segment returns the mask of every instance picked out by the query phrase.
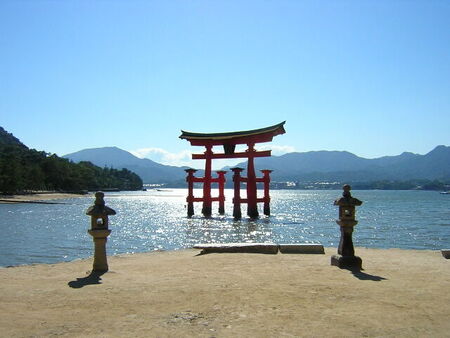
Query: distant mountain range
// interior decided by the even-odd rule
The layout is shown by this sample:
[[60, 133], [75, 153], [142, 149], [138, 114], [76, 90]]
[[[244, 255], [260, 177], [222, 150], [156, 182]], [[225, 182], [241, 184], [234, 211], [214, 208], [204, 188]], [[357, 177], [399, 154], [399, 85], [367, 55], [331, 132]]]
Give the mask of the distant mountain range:
[[129, 170], [134, 172], [140, 176], [144, 183], [151, 184], [175, 183], [184, 182], [186, 173], [183, 171], [188, 167], [180, 167], [163, 165], [148, 159], [141, 159], [124, 150], [114, 147], [104, 147], [102, 148], [98, 148], [86, 149], [73, 153], [65, 155], [63, 157], [77, 163], [81, 161], [88, 161], [100, 167], [110, 167], [118, 169], [126, 168]]
[[[365, 159], [345, 151], [319, 151], [287, 153], [281, 156], [274, 156], [266, 158], [256, 158], [255, 165], [257, 169], [273, 169], [271, 176], [273, 182], [299, 182], [303, 183], [316, 182], [344, 182], [349, 183], [382, 181], [386, 180], [397, 181], [420, 180], [439, 180], [447, 183], [447, 187], [450, 182], [450, 146], [440, 145], [425, 155], [421, 155], [405, 152], [397, 156], [387, 156], [374, 159]], [[144, 183], [165, 184], [172, 186], [185, 186], [186, 167], [180, 167], [163, 165], [148, 159], [141, 159], [124, 150], [114, 147], [87, 149], [63, 156], [73, 162], [88, 161], [100, 167], [111, 167], [117, 169], [125, 168], [139, 175]], [[0, 126], [0, 146], [16, 145], [24, 149], [29, 149], [19, 140]], [[246, 161], [235, 166], [246, 168]], [[230, 172], [227, 176], [228, 185], [232, 182]], [[204, 174], [200, 169], [196, 175], [200, 177]]]
[[[382, 180], [397, 180], [401, 181], [415, 179], [423, 179], [432, 180], [437, 179], [450, 180], [450, 147], [441, 145], [424, 155], [420, 155], [407, 152], [397, 156], [387, 156], [374, 159], [365, 159], [345, 151], [315, 151], [300, 153], [288, 153], [277, 157], [259, 158], [255, 160], [255, 167], [262, 169], [271, 169], [275, 171], [271, 175], [273, 180], [310, 182], [319, 180], [332, 181], [363, 182]], [[237, 165], [245, 168], [246, 161]]]
[[[406, 152], [397, 156], [387, 156], [374, 159], [365, 159], [345, 151], [324, 151], [298, 152], [264, 158], [256, 158], [255, 165], [257, 169], [271, 169], [275, 171], [271, 174], [272, 181], [314, 182], [318, 181], [359, 182], [366, 182], [382, 180], [396, 180], [401, 181], [414, 179], [439, 180], [450, 181], [450, 146], [441, 145], [424, 155], [420, 155]], [[179, 167], [162, 165], [148, 159], [140, 159], [128, 152], [115, 147], [87, 149], [63, 156], [75, 162], [88, 161], [100, 167], [126, 168], [136, 173], [143, 179], [144, 183], [167, 183], [184, 185], [186, 167]], [[236, 166], [246, 168], [246, 162], [242, 162]], [[230, 175], [227, 180], [231, 182]]]

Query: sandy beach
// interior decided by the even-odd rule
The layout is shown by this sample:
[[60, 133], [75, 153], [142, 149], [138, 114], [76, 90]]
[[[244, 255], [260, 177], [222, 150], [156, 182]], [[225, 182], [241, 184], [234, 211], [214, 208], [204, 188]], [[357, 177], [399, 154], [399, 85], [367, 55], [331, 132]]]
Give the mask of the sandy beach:
[[439, 251], [422, 251], [391, 249], [385, 250], [357, 248], [355, 253], [362, 258], [364, 271], [354, 273], [330, 265], [330, 257], [337, 250], [329, 247], [324, 255], [280, 254], [273, 255], [232, 253], [199, 255], [199, 250], [188, 250], [128, 255], [109, 257], [110, 271], [100, 276], [88, 276], [92, 265], [91, 259], [66, 263], [25, 266], [0, 269], [0, 307], [2, 315], [0, 319], [1, 335], [7, 337], [44, 337], [48, 336], [83, 337], [334, 337], [382, 336], [387, 337], [450, 337], [450, 260], [444, 259]]

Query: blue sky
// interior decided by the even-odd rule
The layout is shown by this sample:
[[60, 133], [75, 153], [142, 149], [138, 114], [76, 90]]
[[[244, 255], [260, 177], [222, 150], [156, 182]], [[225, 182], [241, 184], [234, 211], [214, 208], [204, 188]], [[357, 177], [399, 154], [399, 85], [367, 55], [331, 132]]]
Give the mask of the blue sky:
[[30, 147], [62, 155], [87, 148], [114, 146], [168, 164], [189, 164], [189, 153], [203, 151], [178, 138], [181, 129], [200, 132], [217, 132], [260, 128], [286, 120], [286, 134], [276, 137], [270, 145], [276, 155], [291, 151], [346, 150], [367, 158], [399, 154], [404, 151], [425, 154], [439, 144], [450, 145], [450, 1], [444, 1], [186, 1], [49, 1], [1, 0], [0, 8], [0, 125]]

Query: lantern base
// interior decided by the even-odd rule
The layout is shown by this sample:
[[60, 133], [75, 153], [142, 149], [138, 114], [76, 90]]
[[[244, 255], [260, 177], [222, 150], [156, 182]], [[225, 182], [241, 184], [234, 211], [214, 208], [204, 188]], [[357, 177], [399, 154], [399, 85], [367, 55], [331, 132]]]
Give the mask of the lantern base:
[[108, 267], [106, 251], [106, 244], [108, 235], [112, 232], [108, 229], [95, 229], [93, 230], [88, 230], [88, 233], [93, 237], [94, 245], [94, 253], [93, 272], [98, 273], [104, 273], [108, 271]]
[[362, 270], [362, 260], [360, 257], [356, 256], [344, 256], [337, 254], [339, 255], [333, 255], [331, 258], [331, 265], [336, 266], [342, 269], [361, 270]]

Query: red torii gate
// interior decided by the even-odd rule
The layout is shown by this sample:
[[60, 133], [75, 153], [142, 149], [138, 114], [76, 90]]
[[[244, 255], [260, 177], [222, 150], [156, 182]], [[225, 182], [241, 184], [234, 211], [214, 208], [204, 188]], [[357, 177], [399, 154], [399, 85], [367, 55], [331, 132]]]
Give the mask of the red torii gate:
[[[194, 177], [195, 169], [187, 169], [187, 179], [189, 191], [187, 199], [188, 205], [188, 216], [194, 215], [193, 202], [203, 202], [202, 213], [206, 216], [210, 216], [212, 212], [212, 201], [219, 201], [219, 213], [224, 213], [224, 202], [225, 198], [223, 192], [225, 180], [225, 172], [218, 171], [218, 177], [213, 179], [211, 169], [212, 159], [248, 158], [247, 177], [240, 176], [241, 168], [232, 168], [234, 173], [233, 178], [235, 188], [233, 201], [234, 205], [234, 210], [233, 215], [237, 218], [241, 218], [240, 207], [240, 203], [247, 203], [247, 215], [252, 218], [258, 217], [258, 213], [257, 202], [264, 202], [264, 212], [266, 215], [270, 214], [270, 210], [269, 203], [270, 199], [269, 194], [270, 170], [264, 170], [262, 179], [255, 176], [254, 158], [271, 156], [271, 150], [263, 151], [256, 151], [254, 147], [256, 143], [268, 142], [272, 141], [273, 137], [285, 133], [284, 127], [285, 121], [269, 127], [258, 129], [245, 131], [207, 134], [183, 131], [179, 138], [188, 140], [192, 146], [204, 146], [207, 150], [202, 154], [193, 154], [191, 159], [205, 159], [205, 173], [203, 178]], [[193, 197], [193, 182], [203, 182], [203, 197], [197, 198]], [[247, 199], [240, 198], [240, 182], [247, 182]], [[264, 198], [257, 199], [257, 182], [264, 182]], [[211, 197], [211, 183], [219, 183], [219, 197]], [[245, 144], [249, 148], [244, 152], [235, 153], [235, 147], [239, 144]], [[223, 146], [225, 153], [213, 153], [212, 146]]]

